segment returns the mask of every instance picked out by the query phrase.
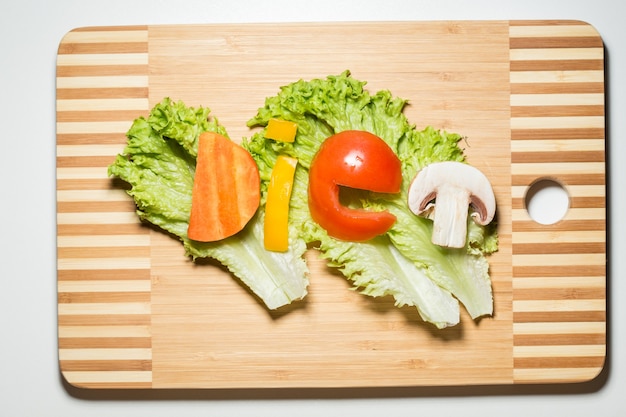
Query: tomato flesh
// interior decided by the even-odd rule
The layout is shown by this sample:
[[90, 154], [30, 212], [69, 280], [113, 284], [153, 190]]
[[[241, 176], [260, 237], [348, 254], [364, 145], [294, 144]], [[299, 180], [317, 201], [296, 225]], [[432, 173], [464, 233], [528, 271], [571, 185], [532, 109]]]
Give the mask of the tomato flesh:
[[326, 139], [313, 159], [309, 172], [308, 203], [312, 218], [333, 237], [342, 240], [359, 242], [368, 240], [385, 233], [396, 221], [395, 216], [387, 211], [371, 211], [360, 208], [355, 209], [343, 205], [339, 200], [340, 187], [347, 187], [381, 193], [396, 193], [400, 191], [402, 181], [401, 164], [399, 159], [390, 147], [379, 137], [366, 131], [349, 130], [338, 133]]

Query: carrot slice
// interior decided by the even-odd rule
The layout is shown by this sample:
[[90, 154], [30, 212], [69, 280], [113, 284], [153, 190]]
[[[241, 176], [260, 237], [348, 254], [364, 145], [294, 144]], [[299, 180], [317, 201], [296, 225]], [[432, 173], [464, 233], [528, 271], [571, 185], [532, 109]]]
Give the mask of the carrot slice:
[[260, 178], [258, 168], [253, 158], [244, 148], [222, 135], [212, 132], [204, 132], [199, 136], [198, 151], [192, 196], [192, 203], [187, 236], [193, 240], [205, 242], [217, 241], [233, 235], [242, 230], [254, 215], [259, 206], [260, 200]]

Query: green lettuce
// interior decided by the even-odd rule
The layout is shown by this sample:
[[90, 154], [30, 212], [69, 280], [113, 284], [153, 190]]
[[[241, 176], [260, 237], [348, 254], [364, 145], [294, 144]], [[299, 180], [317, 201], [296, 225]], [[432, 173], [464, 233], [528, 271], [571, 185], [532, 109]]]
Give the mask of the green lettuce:
[[[304, 255], [308, 248], [314, 247], [330, 267], [336, 268], [363, 294], [374, 297], [391, 296], [397, 306], [414, 306], [424, 320], [441, 329], [459, 323], [461, 303], [473, 319], [493, 313], [493, 302], [487, 255], [497, 250], [499, 244], [494, 224], [484, 227], [469, 221], [466, 248], [448, 249], [431, 244], [432, 221], [415, 215], [408, 209], [406, 192], [409, 183], [419, 170], [430, 163], [450, 160], [465, 162], [459, 136], [428, 127], [421, 130], [410, 124], [402, 112], [407, 102], [385, 90], [370, 94], [364, 87], [366, 83], [355, 79], [347, 71], [336, 76], [307, 81], [301, 80], [282, 87], [276, 96], [267, 98], [265, 104], [248, 123], [249, 127], [265, 127], [272, 117], [296, 122], [298, 126], [296, 140], [290, 143], [266, 139], [262, 128], [241, 143], [255, 159], [260, 173], [261, 204], [255, 216], [240, 233], [218, 242], [202, 243], [188, 239], [187, 233], [196, 160], [198, 138], [202, 132], [213, 131], [228, 136], [224, 127], [210, 117], [208, 108], [192, 108], [166, 98], [152, 109], [148, 118], [137, 118], [127, 133], [128, 141], [124, 150], [109, 167], [109, 175], [120, 178], [131, 186], [126, 191], [135, 201], [139, 218], [164, 230], [181, 241], [186, 255], [193, 259], [210, 258], [217, 260], [246, 285], [271, 310], [305, 297], [309, 283]], [[377, 210], [390, 210], [398, 220], [386, 234], [366, 242], [347, 242], [332, 238], [311, 217], [308, 207], [308, 171], [314, 157], [325, 138], [344, 130], [366, 130], [379, 136], [394, 150], [401, 160], [404, 185], [397, 195], [379, 195], [360, 190], [352, 190], [341, 197], [346, 204]], [[268, 185], [276, 159], [282, 153], [298, 159], [290, 204], [289, 221], [289, 251], [282, 253], [267, 251], [263, 245], [263, 223]]]
[[197, 152], [197, 143], [201, 132], [212, 131], [228, 137], [225, 128], [215, 119], [209, 119], [210, 109], [186, 107], [182, 102], [165, 98], [153, 108], [147, 118], [141, 117], [135, 120], [127, 133], [128, 142], [124, 150], [108, 168], [108, 175], [118, 177], [131, 185], [127, 192], [135, 201], [139, 218], [158, 227], [176, 237], [182, 242], [186, 254], [194, 259], [203, 258], [215, 259], [226, 267], [256, 294], [269, 309], [276, 309], [306, 296], [308, 284], [308, 269], [303, 258], [307, 243], [294, 237], [288, 252], [280, 253], [266, 251], [263, 246], [263, 213], [261, 209], [240, 233], [218, 242], [204, 243], [190, 240], [187, 235]]
[[[493, 314], [492, 290], [485, 255], [497, 250], [497, 235], [494, 227], [481, 227], [471, 224], [466, 249], [446, 249], [431, 244], [432, 221], [414, 215], [408, 208], [406, 194], [408, 183], [421, 168], [433, 162], [451, 160], [463, 162], [464, 156], [459, 144], [461, 137], [428, 127], [420, 131], [410, 124], [402, 112], [407, 102], [385, 90], [370, 94], [364, 87], [366, 83], [355, 79], [347, 71], [339, 75], [307, 81], [301, 80], [282, 87], [277, 95], [266, 99], [265, 104], [248, 123], [249, 127], [266, 126], [272, 117], [298, 123], [297, 137], [292, 144], [265, 139], [263, 130], [243, 142], [258, 163], [265, 193], [275, 158], [282, 153], [299, 159], [290, 208], [290, 233], [318, 249], [329, 266], [337, 268], [362, 293], [371, 296], [392, 296], [398, 306], [415, 306], [423, 319], [439, 328], [459, 323], [459, 300], [473, 318]], [[404, 182], [403, 192], [395, 196], [380, 196], [373, 193], [355, 192], [351, 203], [378, 210], [387, 209], [397, 216], [398, 221], [386, 235], [364, 243], [346, 242], [331, 238], [310, 216], [307, 203], [308, 169], [315, 154], [326, 137], [344, 130], [366, 130], [379, 136], [395, 151], [401, 160]]]

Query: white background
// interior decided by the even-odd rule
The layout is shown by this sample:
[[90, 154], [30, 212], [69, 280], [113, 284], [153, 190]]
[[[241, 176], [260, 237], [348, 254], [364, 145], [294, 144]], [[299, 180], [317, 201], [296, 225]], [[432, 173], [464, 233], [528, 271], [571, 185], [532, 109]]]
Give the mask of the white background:
[[[61, 415], [69, 416], [287, 416], [352, 415], [363, 416], [397, 415], [520, 416], [536, 415], [583, 416], [626, 416], [626, 360], [623, 353], [626, 346], [626, 282], [625, 271], [626, 227], [622, 215], [625, 211], [625, 165], [626, 96], [624, 75], [626, 71], [626, 15], [621, 0], [427, 1], [376, 0], [274, 1], [200, 0], [109, 0], [97, 2], [81, 0], [11, 0], [0, 9], [0, 126], [2, 131], [0, 161], [0, 417]], [[56, 331], [55, 136], [55, 59], [60, 40], [72, 28], [95, 25], [161, 24], [278, 21], [432, 20], [543, 19], [582, 19], [595, 26], [605, 41], [607, 78], [608, 162], [610, 222], [609, 283], [609, 362], [603, 379], [582, 386], [517, 388], [513, 387], [492, 387], [383, 390], [253, 391], [209, 391], [100, 394], [96, 392], [83, 394], [63, 386], [58, 370]]]

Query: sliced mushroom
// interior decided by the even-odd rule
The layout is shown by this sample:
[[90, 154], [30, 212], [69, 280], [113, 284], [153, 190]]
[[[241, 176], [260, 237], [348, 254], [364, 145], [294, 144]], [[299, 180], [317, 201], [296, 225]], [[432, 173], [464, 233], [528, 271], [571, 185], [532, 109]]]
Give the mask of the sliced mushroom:
[[473, 208], [471, 216], [476, 223], [482, 225], [490, 224], [495, 214], [496, 206], [495, 197], [490, 182], [482, 172], [473, 166], [459, 162], [448, 161], [430, 164], [421, 170], [412, 181], [408, 193], [408, 205], [412, 212], [418, 215], [424, 215], [433, 220], [432, 242], [437, 245], [447, 247], [460, 248], [465, 246], [467, 234], [467, 219], [469, 208]]

